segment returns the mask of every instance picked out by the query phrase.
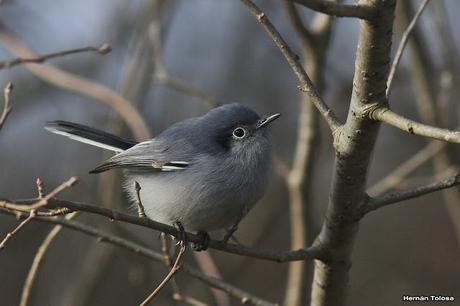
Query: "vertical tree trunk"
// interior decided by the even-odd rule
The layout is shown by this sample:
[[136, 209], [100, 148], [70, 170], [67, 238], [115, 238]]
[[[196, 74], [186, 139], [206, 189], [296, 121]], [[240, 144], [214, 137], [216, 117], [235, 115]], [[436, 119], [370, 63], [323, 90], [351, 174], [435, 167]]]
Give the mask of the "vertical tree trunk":
[[377, 122], [370, 119], [373, 109], [386, 103], [386, 81], [389, 69], [392, 33], [394, 14], [395, 0], [360, 0], [361, 4], [379, 6], [379, 14], [371, 21], [360, 21], [360, 34], [355, 67], [353, 93], [346, 123], [335, 136], [336, 157], [328, 207], [324, 223], [320, 234], [314, 243], [321, 243], [328, 252], [321, 260], [316, 260], [312, 292], [312, 300], [311, 305], [320, 306], [337, 306], [344, 305], [346, 301], [352, 248], [359, 225], [359, 216], [355, 213], [366, 198], [365, 190], [369, 165], [379, 126]]

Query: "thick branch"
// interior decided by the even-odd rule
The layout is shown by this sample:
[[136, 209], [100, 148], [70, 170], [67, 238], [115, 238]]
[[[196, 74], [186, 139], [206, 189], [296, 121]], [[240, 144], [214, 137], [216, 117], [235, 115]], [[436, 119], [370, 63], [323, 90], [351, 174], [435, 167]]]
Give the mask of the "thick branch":
[[424, 124], [411, 120], [400, 115], [392, 111], [388, 107], [384, 106], [386, 107], [381, 107], [371, 112], [371, 118], [383, 122], [407, 132], [411, 134], [427, 137], [453, 143], [460, 143], [460, 132], [436, 127]]
[[340, 127], [341, 123], [333, 112], [329, 107], [322, 99], [319, 95], [317, 90], [307, 73], [299, 62], [299, 58], [293, 51], [267, 17], [251, 0], [240, 0], [257, 19], [258, 21], [266, 31], [283, 54], [291, 68], [297, 77], [300, 83], [298, 87], [301, 91], [309, 95], [310, 99], [320, 113], [325, 119], [333, 134]]
[[457, 173], [456, 175], [452, 177], [439, 182], [437, 182], [415, 188], [409, 190], [390, 193], [378, 198], [370, 199], [368, 203], [364, 207], [364, 213], [372, 211], [382, 207], [401, 202], [407, 200], [415, 198], [438, 191], [456, 186], [460, 184], [460, 174]]
[[[243, 256], [251, 257], [279, 262], [283, 262], [301, 260], [308, 260], [321, 257], [322, 253], [320, 246], [310, 247], [310, 248], [291, 251], [284, 251], [268, 250], [226, 243], [215, 240], [211, 240], [208, 247], [225, 252]], [[50, 199], [46, 207], [49, 208], [67, 208], [73, 211], [82, 211], [107, 217], [111, 220], [124, 222], [142, 226], [163, 232], [176, 237], [178, 232], [175, 227], [165, 224], [157, 222], [147, 218], [142, 218], [102, 207], [98, 206], [56, 199]], [[28, 204], [36, 203], [37, 199], [27, 199], [29, 200], [7, 201], [0, 200], [0, 207], [12, 210], [19, 204], [21, 208]], [[187, 239], [191, 242], [200, 242], [201, 238], [198, 235], [187, 233]]]
[[293, 0], [296, 2], [315, 11], [323, 13], [328, 15], [332, 15], [338, 17], [351, 17], [363, 19], [370, 19], [374, 18], [377, 13], [377, 11], [375, 7], [369, 5], [359, 4], [344, 4], [336, 3], [326, 0]]

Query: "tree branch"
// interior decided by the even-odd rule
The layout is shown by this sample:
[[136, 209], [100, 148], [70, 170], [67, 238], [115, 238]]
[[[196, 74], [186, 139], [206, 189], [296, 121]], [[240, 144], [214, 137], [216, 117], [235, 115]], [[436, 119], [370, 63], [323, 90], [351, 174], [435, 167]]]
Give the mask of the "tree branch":
[[386, 94], [388, 99], [390, 93], [394, 78], [397, 68], [402, 57], [403, 52], [408, 42], [413, 29], [414, 29], [415, 25], [426, 7], [430, 0], [424, 0], [420, 6], [417, 12], [402, 35], [401, 41], [399, 45], [395, 54], [395, 57], [392, 63], [388, 77]]
[[[57, 236], [62, 229], [62, 225], [56, 225], [48, 234], [41, 244], [34, 258], [25, 281], [22, 292], [19, 306], [27, 306], [32, 289], [34, 281], [38, 273], [40, 265], [43, 259], [51, 244]], [[69, 220], [75, 217], [78, 213], [72, 213], [65, 216], [65, 220]]]
[[96, 52], [102, 55], [108, 54], [111, 50], [110, 46], [108, 44], [104, 44], [99, 47], [93, 47], [91, 46], [73, 49], [55, 52], [28, 58], [17, 58], [12, 60], [4, 61], [0, 61], [0, 69], [10, 68], [17, 65], [28, 63], [42, 63], [50, 59], [58, 57], [62, 57], [68, 55], [85, 52]]
[[456, 186], [460, 184], [460, 174], [458, 173], [454, 176], [449, 178], [442, 181], [429, 184], [422, 186], [417, 187], [409, 190], [390, 193], [381, 197], [377, 198], [371, 198], [365, 206], [364, 205], [363, 213], [367, 213], [376, 209], [407, 200], [415, 198], [438, 191]]
[[36, 213], [34, 209], [29, 212], [29, 216], [21, 222], [15, 227], [15, 229], [10, 232], [7, 233], [5, 237], [0, 243], [0, 250], [2, 250], [6, 247], [6, 243], [16, 234], [28, 223], [34, 218], [36, 217]]
[[[86, 79], [72, 74], [50, 65], [27, 64], [23, 65], [38, 77], [47, 82], [56, 86], [84, 96], [92, 98], [105, 104], [114, 109], [120, 115], [130, 128], [133, 133], [138, 140], [145, 140], [151, 138], [149, 130], [143, 118], [134, 106], [126, 99], [113, 90], [93, 80]], [[0, 38], [6, 49], [18, 56], [25, 57], [37, 57], [37, 55], [27, 46], [15, 37], [15, 35], [4, 24], [0, 22]]]
[[2, 113], [0, 117], [0, 129], [2, 128], [12, 110], [12, 108], [10, 100], [10, 95], [13, 89], [13, 84], [10, 82], [5, 86], [4, 91], [4, 105]]
[[312, 102], [326, 121], [333, 135], [341, 125], [341, 124], [337, 117], [329, 107], [322, 99], [319, 95], [312, 81], [299, 62], [299, 58], [285, 41], [277, 30], [273, 25], [264, 12], [259, 9], [251, 0], [240, 0], [257, 19], [258, 21], [272, 39], [276, 45], [280, 50], [286, 59], [288, 63], [300, 82], [298, 89], [307, 94]]
[[427, 137], [453, 143], [460, 143], [460, 132], [436, 127], [424, 124], [411, 120], [400, 115], [392, 111], [386, 106], [383, 106], [376, 109], [369, 113], [369, 116], [373, 119], [383, 122], [407, 132], [411, 134]]
[[344, 4], [336, 3], [326, 0], [293, 0], [296, 2], [306, 7], [311, 9], [328, 15], [332, 15], [338, 17], [351, 17], [368, 20], [373, 18], [377, 15], [377, 10], [374, 6], [361, 4]]
[[417, 169], [422, 165], [428, 161], [434, 156], [440, 152], [446, 147], [447, 143], [433, 140], [427, 145], [423, 148], [419, 150], [413, 155], [408, 159], [402, 163], [382, 179], [373, 185], [368, 189], [368, 193], [374, 196], [378, 196], [391, 189], [400, 183], [404, 178]]
[[[132, 252], [146, 257], [158, 262], [163, 262], [164, 258], [163, 255], [148, 248], [117, 236], [102, 232], [98, 229], [82, 223], [75, 221], [58, 218], [49, 218], [37, 217], [32, 220], [35, 221], [59, 225], [76, 231], [98, 239], [98, 241], [112, 244], [126, 249]], [[259, 306], [276, 306], [276, 305], [257, 297], [223, 281], [209, 276], [190, 266], [183, 264], [181, 270], [186, 273], [212, 287], [225, 291], [231, 295], [249, 304]], [[0, 209], [0, 213], [11, 215], [15, 215], [15, 213], [7, 210]], [[25, 218], [26, 214], [20, 212], [21, 218]]]
[[[304, 249], [289, 251], [279, 251], [262, 249], [227, 243], [215, 240], [210, 240], [209, 247], [217, 250], [242, 256], [252, 257], [267, 260], [279, 262], [284, 262], [300, 260], [310, 260], [322, 257], [322, 251], [321, 246], [314, 246]], [[176, 227], [154, 221], [148, 218], [142, 218], [117, 211], [94, 205], [90, 205], [82, 203], [74, 202], [53, 198], [48, 201], [46, 208], [66, 208], [72, 211], [77, 211], [86, 212], [106, 217], [114, 221], [120, 221], [137, 225], [163, 232], [176, 237], [177, 233]], [[24, 207], [28, 204], [36, 203], [37, 199], [27, 199], [14, 201], [4, 200], [0, 200], [0, 207], [14, 211], [17, 206], [22, 209], [18, 211], [24, 211]], [[201, 238], [197, 235], [190, 233], [185, 233], [189, 242], [200, 242]]]
[[181, 267], [180, 264], [182, 258], [185, 253], [186, 249], [186, 245], [183, 240], [182, 242], [181, 240], [180, 245], [179, 252], [174, 263], [171, 268], [169, 272], [163, 280], [158, 286], [140, 305], [141, 306], [145, 306], [149, 304], [159, 292], [167, 283]]

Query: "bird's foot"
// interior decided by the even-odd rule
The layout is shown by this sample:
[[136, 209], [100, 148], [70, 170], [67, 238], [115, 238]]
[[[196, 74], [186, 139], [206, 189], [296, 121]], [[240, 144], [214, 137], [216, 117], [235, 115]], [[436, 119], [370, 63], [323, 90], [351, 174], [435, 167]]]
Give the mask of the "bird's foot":
[[179, 245], [182, 241], [186, 247], [188, 245], [188, 241], [186, 233], [184, 228], [180, 222], [178, 221], [174, 222], [173, 225], [177, 232], [176, 238], [178, 242], [177, 243], [176, 245]]
[[197, 252], [207, 250], [207, 249], [209, 245], [210, 237], [208, 233], [204, 231], [199, 231], [197, 234], [200, 240], [201, 241], [192, 244], [192, 249]]
[[228, 243], [228, 240], [229, 242], [230, 238], [232, 238], [237, 239], [232, 235], [236, 232], [237, 228], [237, 224], [236, 223], [233, 227], [227, 230], [225, 235], [222, 240], [222, 242], [227, 243]]

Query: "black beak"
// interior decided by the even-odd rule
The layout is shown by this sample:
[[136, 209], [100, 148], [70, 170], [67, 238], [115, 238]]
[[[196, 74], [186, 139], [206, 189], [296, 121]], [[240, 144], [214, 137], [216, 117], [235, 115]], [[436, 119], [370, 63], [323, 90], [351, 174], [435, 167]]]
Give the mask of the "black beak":
[[260, 120], [257, 124], [256, 129], [258, 129], [265, 126], [271, 122], [275, 120], [281, 116], [280, 112], [275, 114], [271, 115], [264, 118]]

